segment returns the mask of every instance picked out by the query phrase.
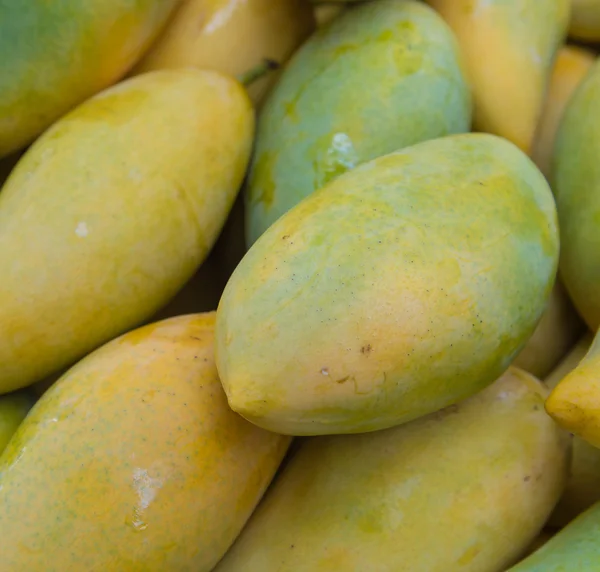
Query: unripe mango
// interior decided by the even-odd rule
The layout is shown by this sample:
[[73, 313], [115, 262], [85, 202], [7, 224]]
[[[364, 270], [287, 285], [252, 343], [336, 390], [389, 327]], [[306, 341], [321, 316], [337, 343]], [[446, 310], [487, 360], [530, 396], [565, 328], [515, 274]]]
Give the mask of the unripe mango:
[[[202, 69], [210, 69], [236, 76], [243, 74], [266, 58], [283, 65], [295, 50], [316, 27], [311, 2], [307, 0], [246, 0], [242, 2], [227, 0], [188, 0], [179, 8], [163, 33], [132, 72], [139, 73], [159, 69], [169, 69], [192, 66]], [[265, 77], [249, 86], [248, 91], [255, 103], [259, 103], [272, 84], [274, 77]]]
[[305, 442], [274, 484], [227, 555], [214, 572], [350, 572], [379, 571], [408, 572], [500, 572], [517, 559], [537, 535], [561, 493], [567, 475], [568, 439], [542, 410], [546, 390], [535, 378], [513, 367], [483, 392], [454, 406], [400, 427], [362, 435], [318, 437]]
[[600, 121], [600, 62], [596, 62], [570, 100], [560, 125], [554, 150], [552, 185], [556, 200], [561, 232], [561, 251], [560, 268], [561, 276], [575, 306], [592, 331], [596, 331], [600, 325], [600, 291], [597, 286], [600, 282], [600, 227], [598, 223], [600, 215]]
[[117, 81], [136, 62], [161, 29], [180, 0], [62, 0], [58, 1], [28, 0], [24, 3], [10, 0], [0, 3], [0, 51], [2, 58], [0, 69], [0, 158], [26, 145], [61, 116], [76, 105]]
[[134, 78], [99, 94], [57, 122], [23, 156], [0, 192], [0, 324], [0, 393], [26, 386], [72, 363], [102, 343], [148, 319], [177, 293], [199, 266], [216, 240], [246, 170], [253, 134], [253, 110], [245, 92], [236, 81], [216, 73], [189, 69], [155, 72]]
[[258, 425], [281, 433], [303, 435], [371, 431], [402, 423], [452, 404], [482, 389], [504, 372], [533, 332], [543, 312], [555, 278], [558, 254], [558, 233], [554, 200], [546, 181], [533, 162], [508, 141], [487, 134], [463, 134], [428, 141], [373, 160], [333, 180], [283, 216], [249, 250], [227, 284], [217, 312], [217, 364], [231, 408]]
[[329, 25], [317, 31], [293, 56], [270, 95], [259, 115], [256, 145], [245, 195], [247, 244], [251, 245], [274, 221], [303, 199], [332, 179], [364, 162], [415, 143], [449, 134], [469, 131], [471, 119], [471, 98], [459, 60], [458, 47], [452, 33], [440, 17], [427, 6], [414, 0], [379, 0], [350, 7]]
[[461, 46], [474, 96], [474, 130], [487, 132], [507, 138], [526, 152], [530, 152], [534, 134], [541, 112], [556, 53], [565, 38], [569, 19], [570, 0], [425, 0], [441, 14], [454, 31]]
[[216, 372], [213, 355], [214, 317], [214, 313], [173, 318], [137, 329], [107, 344], [74, 366], [39, 400], [0, 458], [0, 535], [2, 539], [1, 572], [79, 572], [95, 570], [127, 572], [210, 572], [241, 530], [267, 486], [284, 454], [290, 439], [255, 428], [229, 409]]

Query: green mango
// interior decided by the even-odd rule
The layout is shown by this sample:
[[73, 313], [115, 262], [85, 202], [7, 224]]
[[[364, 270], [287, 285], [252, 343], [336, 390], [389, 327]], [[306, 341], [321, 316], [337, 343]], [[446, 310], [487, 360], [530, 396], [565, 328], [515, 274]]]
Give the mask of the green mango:
[[433, 9], [415, 0], [378, 0], [349, 8], [330, 25], [316, 32], [291, 59], [260, 113], [256, 146], [245, 196], [247, 207], [247, 241], [249, 246], [278, 218], [303, 199], [335, 177], [363, 162], [425, 140], [469, 130], [471, 119], [471, 97], [459, 59], [458, 46], [450, 29]]
[[561, 247], [560, 270], [563, 281], [577, 309], [592, 331], [596, 331], [600, 325], [600, 292], [597, 286], [600, 281], [600, 223], [600, 143], [600, 62], [596, 62], [576, 91], [567, 107], [558, 131], [554, 154], [554, 167], [552, 172], [553, 190], [555, 194], [561, 230]]
[[558, 231], [553, 196], [542, 174], [524, 153], [506, 140], [487, 134], [460, 134], [426, 142], [374, 160], [342, 175], [289, 211], [254, 244], [230, 278], [219, 304], [216, 348], [218, 369], [232, 408], [255, 424], [282, 433], [300, 435], [361, 432], [389, 427], [445, 407], [482, 389], [504, 372], [534, 330], [544, 310], [554, 281], [558, 256]]
[[11, 438], [29, 411], [34, 401], [34, 397], [23, 391], [0, 396], [0, 454], [3, 452]]
[[377, 571], [410, 572], [500, 572], [517, 559], [538, 534], [563, 489], [567, 473], [568, 439], [544, 412], [543, 404], [547, 390], [532, 376], [513, 367], [492, 386], [457, 405], [400, 427], [362, 435], [318, 437], [303, 443], [257, 509], [238, 539], [214, 572], [354, 572]]

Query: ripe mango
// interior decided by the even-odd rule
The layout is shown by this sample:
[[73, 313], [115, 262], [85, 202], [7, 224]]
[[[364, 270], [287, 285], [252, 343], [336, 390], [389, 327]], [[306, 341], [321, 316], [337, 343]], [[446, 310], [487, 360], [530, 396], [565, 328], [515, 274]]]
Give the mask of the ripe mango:
[[127, 572], [209, 572], [237, 536], [265, 490], [285, 452], [289, 439], [256, 428], [229, 410], [213, 360], [214, 317], [213, 313], [180, 317], [145, 326], [107, 344], [74, 366], [39, 400], [0, 458], [0, 536], [2, 540], [1, 572], [72, 572], [96, 570]]
[[569, 29], [569, 36], [581, 40], [590, 41], [594, 42], [600, 40], [600, 0], [571, 0], [571, 17]]
[[600, 121], [600, 62], [596, 62], [569, 102], [558, 132], [554, 152], [552, 183], [559, 216], [561, 235], [561, 247], [560, 270], [563, 281], [577, 309], [592, 331], [596, 332], [600, 324], [600, 292], [597, 287], [600, 280], [600, 227], [598, 223], [600, 215]]
[[[238, 76], [254, 67], [266, 58], [283, 64], [316, 27], [312, 6], [309, 0], [214, 0], [188, 0], [178, 10], [163, 33], [136, 67], [133, 73], [192, 66], [204, 69], [211, 69]], [[274, 77], [265, 77], [249, 86], [248, 90], [255, 104], [260, 102], [273, 82]]]
[[537, 535], [561, 493], [566, 479], [568, 440], [542, 409], [546, 388], [528, 373], [513, 368], [482, 392], [458, 404], [400, 427], [362, 435], [318, 437], [304, 443], [275, 483], [215, 572], [361, 572], [369, 570], [403, 572], [500, 572], [517, 559]]
[[217, 238], [244, 175], [253, 136], [253, 110], [241, 85], [221, 74], [188, 69], [155, 72], [134, 78], [97, 95], [57, 122], [23, 156], [0, 192], [0, 276], [0, 393], [26, 386], [68, 365], [106, 341], [148, 319], [167, 303], [196, 271]]
[[561, 282], [557, 280], [552, 291], [548, 305], [535, 331], [523, 349], [513, 362], [514, 365], [531, 373], [539, 379], [545, 378], [572, 347], [583, 332], [584, 328], [583, 322], [577, 314]]
[[2, 58], [0, 69], [0, 158], [26, 145], [61, 116], [76, 105], [115, 82], [126, 73], [152, 42], [180, 0], [62, 0], [58, 1], [29, 0], [25, 3], [8, 0], [0, 2], [0, 51]]
[[558, 257], [558, 232], [553, 196], [543, 176], [528, 158], [508, 141], [486, 134], [462, 134], [425, 142], [373, 160], [339, 177], [297, 205], [273, 225], [246, 254], [225, 288], [217, 313], [217, 365], [231, 408], [258, 425], [285, 434], [303, 435], [371, 431], [399, 424], [445, 407], [482, 389], [504, 372], [536, 328], [553, 285]]
[[[549, 521], [550, 526], [562, 527], [600, 500], [600, 489], [598, 485], [600, 481], [600, 449], [594, 447], [581, 438], [574, 436], [573, 440], [569, 479], [564, 492]], [[589, 349], [592, 342], [592, 333], [586, 333], [572, 349], [571, 351], [553, 372], [544, 380], [549, 389], [554, 389], [562, 379], [577, 367]]]
[[317, 31], [293, 56], [261, 111], [258, 122], [256, 146], [246, 191], [246, 229], [248, 245], [252, 244], [274, 221], [303, 199], [332, 179], [364, 162], [415, 143], [449, 134], [469, 131], [471, 117], [471, 99], [459, 61], [458, 47], [451, 32], [439, 16], [427, 6], [413, 0], [380, 0], [350, 7], [329, 25]]
[[27, 414], [34, 401], [33, 397], [25, 392], [22, 391], [0, 396], [0, 456], [13, 435]]
[[425, 0], [440, 13], [455, 32], [463, 52], [474, 97], [474, 130], [487, 132], [507, 138], [526, 152], [530, 152], [536, 126], [542, 110], [547, 86], [551, 73], [556, 52], [563, 42], [568, 26], [570, 0]]
[[564, 46], [559, 51], [554, 66], [542, 114], [537, 129], [531, 155], [534, 161], [548, 179], [551, 175], [551, 160], [557, 131], [565, 109], [573, 94], [592, 66], [595, 60], [595, 54], [588, 50], [575, 46]]

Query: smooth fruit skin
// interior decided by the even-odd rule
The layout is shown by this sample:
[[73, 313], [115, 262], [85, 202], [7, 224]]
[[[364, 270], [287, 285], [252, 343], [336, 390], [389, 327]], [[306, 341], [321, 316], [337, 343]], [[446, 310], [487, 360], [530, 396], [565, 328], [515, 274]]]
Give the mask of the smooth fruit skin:
[[306, 441], [274, 484], [227, 555], [214, 572], [417, 572], [500, 572], [515, 561], [538, 534], [562, 490], [566, 479], [568, 440], [543, 411], [545, 389], [535, 378], [513, 367], [502, 378], [477, 395], [454, 406], [401, 427], [363, 435], [319, 437]]
[[552, 186], [556, 199], [561, 231], [561, 249], [560, 270], [563, 281], [577, 309], [592, 331], [596, 331], [600, 325], [600, 293], [597, 286], [600, 281], [600, 227], [598, 223], [600, 216], [600, 120], [600, 62], [596, 62], [575, 93], [568, 105], [560, 125], [554, 150]]
[[505, 370], [530, 337], [545, 308], [554, 281], [558, 255], [558, 234], [554, 201], [546, 181], [530, 160], [511, 143], [487, 134], [464, 134], [428, 141], [372, 161], [342, 175], [284, 215], [250, 249], [227, 284], [217, 312], [217, 364], [231, 408], [258, 425], [281, 433], [301, 435], [362, 432], [393, 426], [447, 406], [487, 386]]
[[[600, 479], [600, 450], [579, 437], [574, 435], [573, 440], [569, 479], [565, 490], [549, 521], [549, 525], [561, 528], [587, 509], [600, 500], [600, 490], [598, 486]], [[565, 358], [545, 380], [546, 385], [552, 390], [567, 375], [577, 367], [591, 346], [593, 335], [588, 332], [582, 337]]]
[[470, 130], [471, 100], [459, 60], [458, 46], [451, 32], [440, 17], [426, 5], [412, 0], [380, 0], [349, 8], [329, 25], [317, 31], [293, 56], [259, 114], [256, 145], [245, 195], [247, 244], [251, 245], [273, 222], [303, 199], [332, 179], [364, 162], [421, 141]]
[[548, 304], [533, 334], [523, 349], [515, 359], [513, 365], [525, 370], [540, 379], [544, 379], [568, 352], [580, 336], [585, 328], [581, 319], [577, 314], [561, 282], [557, 280], [552, 291]]
[[502, 136], [513, 142], [526, 152], [530, 152], [536, 126], [540, 116], [556, 52], [563, 43], [568, 25], [570, 0], [425, 0], [441, 14], [454, 31], [462, 50], [474, 97], [474, 129]]
[[[164, 32], [137, 66], [132, 73], [191, 66], [206, 69], [212, 69], [236, 76], [243, 74], [253, 68], [266, 57], [283, 65], [300, 44], [306, 39], [316, 26], [311, 3], [306, 0], [188, 0], [178, 10]], [[249, 93], [256, 104], [260, 103], [273, 82], [272, 78], [264, 78], [249, 87]]]
[[0, 529], [3, 572], [85, 572], [93, 570], [128, 572], [210, 572], [239, 533], [272, 478], [290, 440], [258, 429], [229, 410], [213, 360], [214, 313], [179, 317], [149, 325], [124, 335], [91, 354], [70, 370], [38, 401], [0, 459]]
[[33, 396], [21, 391], [6, 395], [0, 396], [0, 455], [23, 420], [26, 416], [34, 402]]
[[569, 36], [581, 40], [594, 42], [600, 40], [600, 0], [571, 0], [572, 5], [571, 10], [571, 19], [569, 29]]
[[558, 51], [550, 81], [544, 106], [537, 129], [531, 155], [534, 161], [548, 179], [551, 175], [551, 160], [558, 128], [566, 107], [578, 86], [585, 77], [594, 63], [596, 57], [594, 53], [581, 47], [566, 45]]
[[96, 96], [60, 120], [30, 148], [12, 172], [0, 195], [0, 301], [0, 394], [30, 384], [74, 362], [89, 351], [146, 320], [167, 303], [196, 271], [215, 241], [241, 184], [249, 157], [253, 133], [253, 110], [242, 86], [219, 73], [190, 70], [159, 71], [129, 80]]
[[132, 66], [150, 44], [181, 0], [28, 0], [24, 3], [12, 0], [0, 0], [0, 52], [2, 59], [0, 70], [0, 158], [26, 145], [71, 108], [114, 83]]

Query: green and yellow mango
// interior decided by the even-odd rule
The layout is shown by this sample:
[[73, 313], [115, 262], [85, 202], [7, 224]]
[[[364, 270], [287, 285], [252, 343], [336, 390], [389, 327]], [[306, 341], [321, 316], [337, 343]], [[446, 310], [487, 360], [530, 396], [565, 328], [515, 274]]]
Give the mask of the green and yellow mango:
[[232, 409], [260, 426], [280, 433], [302, 435], [364, 432], [393, 426], [446, 407], [484, 388], [506, 370], [532, 334], [544, 310], [554, 282], [558, 256], [558, 231], [553, 196], [544, 178], [528, 157], [506, 140], [487, 134], [462, 134], [433, 140], [372, 160], [333, 180], [280, 218], [250, 249], [228, 282], [218, 308], [216, 353], [219, 372]]
[[542, 409], [546, 390], [537, 379], [513, 367], [491, 386], [466, 401], [403, 426], [368, 434], [318, 437], [306, 441], [277, 479], [226, 556], [214, 572], [361, 572], [369, 570], [403, 572], [502, 572], [519, 557], [539, 533], [563, 489], [567, 474], [568, 440]]
[[213, 361], [214, 313], [173, 318], [137, 329], [103, 346], [73, 367], [38, 401], [0, 458], [0, 533], [2, 540], [1, 572], [79, 572], [95, 570], [127, 572], [210, 572], [237, 536], [268, 485], [286, 451], [290, 439], [263, 431], [242, 419], [228, 408]]
[[216, 72], [184, 69], [154, 72], [134, 78], [97, 95], [54, 124], [22, 157], [0, 192], [0, 324], [0, 394], [25, 386], [73, 363], [94, 348], [150, 318], [174, 296], [193, 275], [215, 242], [244, 176], [253, 138], [253, 110], [241, 84]]
[[460, 63], [458, 47], [451, 31], [439, 16], [427, 6], [414, 0], [379, 0], [350, 7], [329, 25], [318, 30], [293, 56], [265, 103], [258, 120], [256, 145], [245, 195], [247, 244], [251, 244], [278, 218], [303, 199], [332, 179], [364, 162], [421, 141], [469, 130], [471, 119], [471, 98]]
[[29, 0], [25, 2], [2, 0], [0, 4], [0, 51], [2, 58], [0, 69], [0, 158], [28, 144], [66, 112], [89, 97], [118, 81], [146, 50], [181, 0], [45, 0]]

